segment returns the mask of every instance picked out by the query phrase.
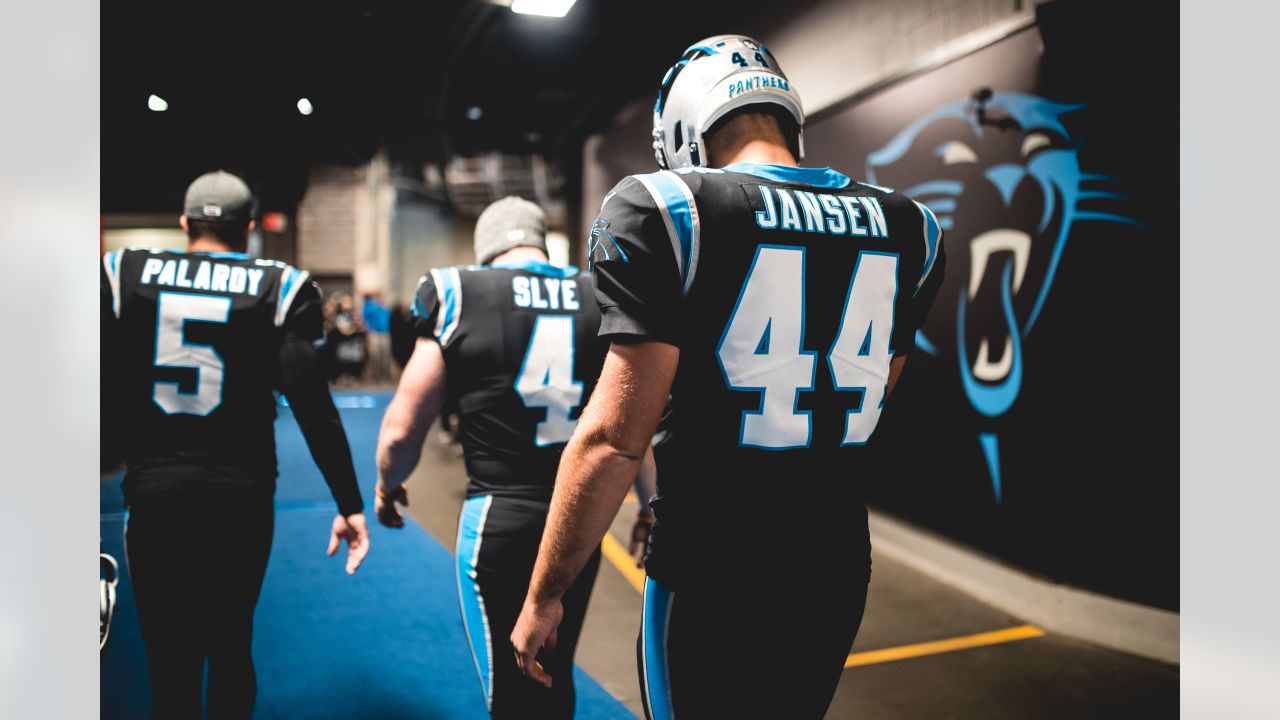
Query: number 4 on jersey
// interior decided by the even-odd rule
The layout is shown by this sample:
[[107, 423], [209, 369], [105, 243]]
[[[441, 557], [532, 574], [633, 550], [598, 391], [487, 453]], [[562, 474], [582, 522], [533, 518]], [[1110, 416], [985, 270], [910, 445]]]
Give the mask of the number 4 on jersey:
[[[805, 252], [804, 248], [761, 245], [758, 249], [717, 351], [727, 385], [734, 390], [761, 392], [760, 409], [742, 413], [740, 445], [775, 450], [808, 448], [812, 435], [812, 413], [796, 409], [800, 392], [815, 389], [816, 352], [803, 350], [805, 311]], [[861, 392], [860, 406], [847, 412], [842, 445], [861, 445], [868, 440], [878, 421], [887, 385], [891, 356], [889, 346], [897, 288], [897, 255], [864, 251], [859, 257], [847, 293], [838, 333], [826, 358], [835, 390]]]
[[856, 264], [847, 295], [838, 334], [828, 356], [828, 362], [836, 391], [861, 391], [860, 406], [847, 412], [842, 445], [861, 445], [867, 442], [875, 429], [884, 403], [892, 356], [889, 348], [897, 290], [898, 255], [863, 251]]
[[583, 384], [573, 380], [574, 349], [573, 320], [571, 316], [538, 315], [529, 345], [515, 385], [515, 390], [527, 407], [546, 407], [546, 418], [538, 423], [536, 430], [536, 444], [540, 447], [567, 442], [576, 428], [576, 420], [570, 418], [570, 413], [582, 403]]
[[733, 313], [721, 339], [718, 356], [728, 386], [736, 390], [757, 391], [762, 394], [760, 410], [743, 412], [740, 434], [740, 445], [770, 449], [790, 449], [808, 447], [811, 436], [810, 412], [796, 410], [799, 390], [813, 390], [816, 367], [816, 353], [802, 350], [804, 325], [804, 249], [764, 245], [758, 248]]

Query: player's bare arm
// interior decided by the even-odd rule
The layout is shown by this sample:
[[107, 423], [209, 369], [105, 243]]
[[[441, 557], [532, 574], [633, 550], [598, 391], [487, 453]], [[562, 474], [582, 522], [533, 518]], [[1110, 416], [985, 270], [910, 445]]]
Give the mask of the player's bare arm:
[[445, 361], [439, 343], [432, 339], [420, 338], [405, 369], [394, 397], [385, 414], [379, 435], [376, 457], [378, 472], [375, 507], [379, 522], [388, 527], [403, 527], [403, 519], [396, 507], [396, 502], [407, 505], [408, 499], [403, 483], [417, 465], [428, 431], [439, 415], [446, 396], [446, 378]]
[[511, 637], [522, 672], [549, 688], [553, 680], [535, 659], [540, 647], [554, 647], [556, 627], [560, 617], [560, 600], [603, 537], [638, 472], [663, 411], [678, 362], [679, 349], [661, 342], [614, 343], [608, 353], [597, 387], [561, 460], [546, 526], [525, 604]]

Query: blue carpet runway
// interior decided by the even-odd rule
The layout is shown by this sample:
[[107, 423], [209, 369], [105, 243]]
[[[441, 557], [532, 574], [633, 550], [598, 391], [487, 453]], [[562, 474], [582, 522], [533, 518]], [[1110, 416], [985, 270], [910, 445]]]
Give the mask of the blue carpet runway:
[[[287, 407], [282, 409], [276, 426], [280, 475], [277, 492], [275, 540], [256, 617], [254, 648], [259, 687], [255, 718], [488, 718], [460, 618], [451, 553], [406, 517], [406, 528], [398, 532], [377, 526], [372, 514], [375, 442], [389, 394], [343, 394], [336, 397], [350, 441], [371, 526], [372, 550], [354, 577], [343, 572], [345, 548], [333, 559], [324, 554], [335, 507]], [[117, 476], [103, 485], [101, 492], [101, 529], [104, 550], [120, 559], [122, 576], [110, 643], [101, 660], [101, 718], [145, 718], [149, 707], [149, 686], [124, 551], [122, 499]], [[578, 718], [633, 720], [634, 716], [587, 675], [577, 669]], [[209, 568], [210, 592], [217, 592], [218, 568]]]

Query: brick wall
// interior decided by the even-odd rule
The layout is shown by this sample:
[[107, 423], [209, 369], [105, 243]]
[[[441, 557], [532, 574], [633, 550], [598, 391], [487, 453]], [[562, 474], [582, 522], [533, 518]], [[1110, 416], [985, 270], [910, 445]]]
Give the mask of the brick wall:
[[297, 263], [302, 268], [321, 275], [349, 275], [355, 271], [355, 248], [361, 240], [372, 232], [367, 194], [366, 171], [364, 167], [317, 166], [311, 170], [306, 194], [299, 205], [297, 216]]

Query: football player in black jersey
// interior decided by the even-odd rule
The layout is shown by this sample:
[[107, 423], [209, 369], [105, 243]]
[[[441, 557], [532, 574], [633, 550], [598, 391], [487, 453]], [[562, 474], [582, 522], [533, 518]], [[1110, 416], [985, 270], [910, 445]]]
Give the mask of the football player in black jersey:
[[[603, 316], [601, 334], [613, 340], [596, 391], [564, 455], [529, 595], [512, 638], [524, 672], [547, 683], [561, 678], [534, 659], [561, 620], [561, 598], [606, 531], [671, 393], [670, 437], [661, 449], [638, 655], [644, 701], [649, 718], [822, 718], [830, 702], [862, 617], [870, 568], [870, 548], [863, 496], [866, 445], [943, 276], [940, 226], [928, 209], [891, 190], [854, 181], [830, 168], [799, 167], [803, 113], [799, 97], [766, 48], [747, 37], [718, 35], [692, 46], [664, 78], [655, 110], [654, 144], [663, 172], [627, 177], [607, 196], [591, 234], [591, 263]], [[756, 529], [750, 553], [725, 552], [745, 520]]]
[[211, 717], [248, 718], [252, 712], [257, 686], [251, 654], [253, 616], [272, 543], [274, 486], [277, 473], [274, 439], [277, 388], [288, 398], [313, 456], [338, 506], [327, 553], [334, 556], [343, 540], [349, 544], [346, 571], [353, 574], [370, 548], [348, 442], [312, 346], [322, 327], [320, 291], [307, 273], [280, 262], [245, 255], [252, 204], [249, 188], [236, 176], [218, 171], [199, 177], [188, 189], [181, 223], [190, 238], [187, 252], [139, 249], [117, 250], [103, 256], [101, 278], [102, 451], [104, 469], [125, 462], [124, 492], [129, 511], [126, 526], [127, 555], [152, 684], [152, 718], [201, 718], [203, 676], [208, 662], [207, 712]]
[[408, 502], [403, 483], [417, 464], [427, 432], [446, 404], [457, 410], [468, 483], [458, 531], [456, 554], [458, 586], [462, 617], [487, 706], [493, 718], [572, 718], [574, 713], [573, 658], [600, 556], [598, 547], [583, 557], [582, 572], [564, 589], [564, 617], [556, 645], [540, 656], [562, 681], [548, 689], [519, 674], [508, 638], [526, 594], [561, 453], [594, 386], [606, 348], [597, 340], [600, 317], [591, 276], [547, 263], [544, 213], [537, 205], [513, 196], [492, 203], [481, 215], [475, 228], [475, 251], [479, 266], [434, 269], [421, 280], [413, 305], [419, 339], [384, 419], [378, 446], [379, 484], [375, 504], [380, 522], [394, 528], [404, 524], [394, 501]]

